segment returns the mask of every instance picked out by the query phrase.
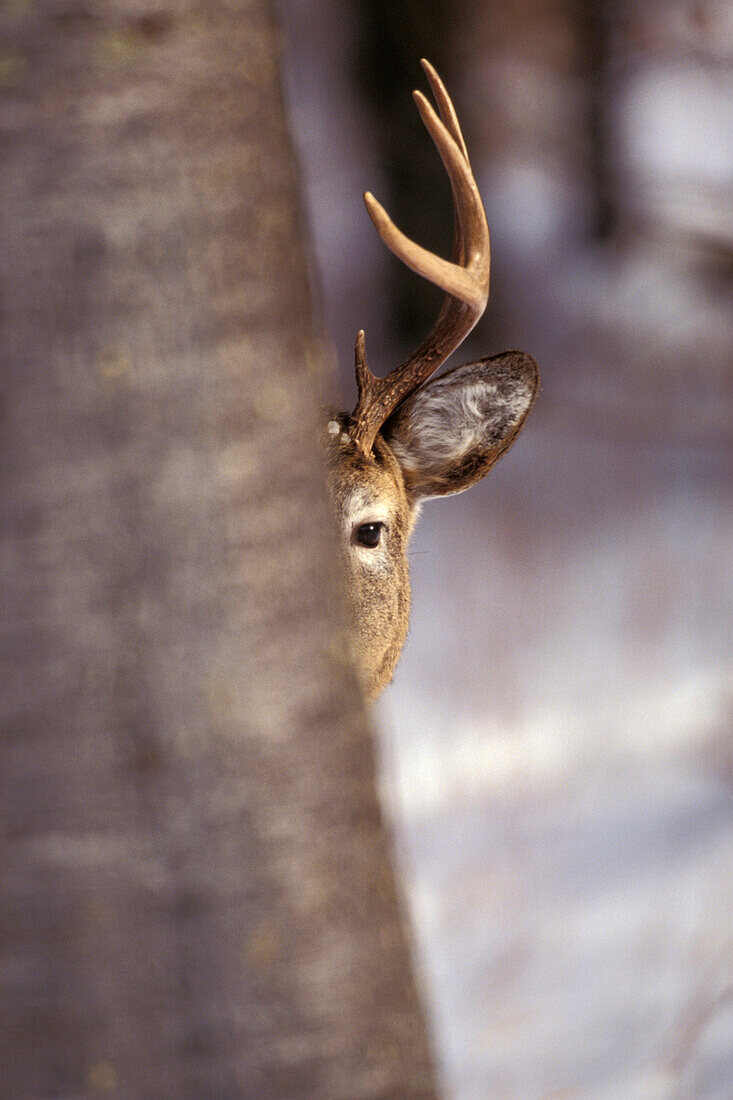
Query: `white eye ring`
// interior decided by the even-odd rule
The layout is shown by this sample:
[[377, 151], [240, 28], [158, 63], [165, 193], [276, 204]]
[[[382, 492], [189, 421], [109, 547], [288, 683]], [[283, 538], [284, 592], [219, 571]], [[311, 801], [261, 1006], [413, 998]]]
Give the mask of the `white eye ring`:
[[385, 526], [384, 522], [380, 521], [372, 521], [358, 524], [353, 528], [351, 540], [353, 544], [368, 549], [376, 549], [380, 544]]

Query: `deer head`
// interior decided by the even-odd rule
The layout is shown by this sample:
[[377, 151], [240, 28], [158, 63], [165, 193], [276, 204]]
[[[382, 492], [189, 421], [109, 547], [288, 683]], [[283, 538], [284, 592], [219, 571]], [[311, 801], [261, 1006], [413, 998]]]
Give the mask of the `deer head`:
[[376, 378], [367, 366], [363, 331], [357, 335], [355, 361], [358, 400], [352, 415], [334, 415], [328, 422], [330, 491], [344, 552], [356, 658], [367, 697], [374, 698], [390, 682], [408, 631], [410, 593], [407, 548], [421, 502], [427, 498], [461, 492], [482, 478], [515, 439], [537, 394], [539, 379], [535, 361], [523, 352], [510, 351], [452, 369], [429, 382], [431, 377], [470, 332], [485, 309], [489, 291], [490, 251], [488, 225], [453, 105], [436, 71], [425, 60], [421, 61], [437, 103], [439, 116], [420, 91], [413, 92], [417, 107], [443, 161], [450, 180], [454, 203], [454, 242], [452, 263], [427, 251], [402, 234], [370, 192], [363, 195], [369, 215], [384, 243], [410, 268], [445, 291], [445, 299], [433, 329], [420, 346], [384, 378]]

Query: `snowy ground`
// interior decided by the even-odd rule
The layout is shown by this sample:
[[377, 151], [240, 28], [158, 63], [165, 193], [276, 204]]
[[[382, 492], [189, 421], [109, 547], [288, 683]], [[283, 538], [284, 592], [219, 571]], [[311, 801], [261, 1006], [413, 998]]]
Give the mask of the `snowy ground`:
[[550, 423], [539, 421], [478, 492], [427, 506], [413, 548], [413, 631], [395, 683], [382, 704], [385, 792], [396, 822], [446, 1095], [454, 1100], [729, 1100], [733, 1091], [733, 485], [714, 454], [623, 453], [617, 445], [557, 437]]

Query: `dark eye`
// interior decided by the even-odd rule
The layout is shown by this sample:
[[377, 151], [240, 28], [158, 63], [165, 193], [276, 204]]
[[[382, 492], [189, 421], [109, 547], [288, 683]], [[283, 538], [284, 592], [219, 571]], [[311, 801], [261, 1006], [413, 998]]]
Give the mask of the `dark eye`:
[[354, 538], [357, 544], [368, 548], [376, 548], [379, 544], [384, 524], [380, 522], [361, 524], [356, 530]]

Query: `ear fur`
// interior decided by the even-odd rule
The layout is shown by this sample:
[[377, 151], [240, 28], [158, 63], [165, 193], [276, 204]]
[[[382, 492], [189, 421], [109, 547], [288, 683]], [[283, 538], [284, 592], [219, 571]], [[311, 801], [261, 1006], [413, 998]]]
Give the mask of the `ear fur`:
[[510, 445], [521, 428], [538, 392], [539, 375], [535, 360], [521, 351], [508, 351], [495, 356], [460, 366], [432, 380], [405, 401], [385, 424], [382, 433], [401, 466], [410, 498], [414, 502], [424, 498], [461, 492], [482, 478]]

